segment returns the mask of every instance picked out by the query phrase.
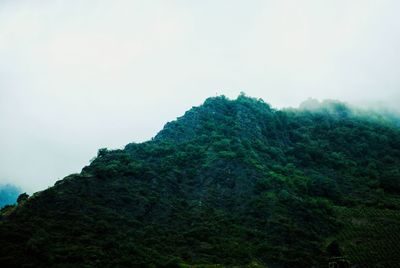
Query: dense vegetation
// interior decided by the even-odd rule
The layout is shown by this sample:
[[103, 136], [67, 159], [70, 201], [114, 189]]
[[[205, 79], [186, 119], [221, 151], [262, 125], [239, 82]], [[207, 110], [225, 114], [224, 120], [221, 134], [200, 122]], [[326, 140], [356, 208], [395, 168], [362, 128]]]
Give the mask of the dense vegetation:
[[21, 192], [21, 190], [17, 187], [13, 185], [7, 184], [3, 184], [5, 185], [0, 185], [0, 208], [1, 208], [7, 205], [11, 205], [16, 203], [18, 197]]
[[[326, 267], [330, 257], [343, 256], [353, 263], [375, 266], [396, 267], [400, 260], [400, 249], [390, 232], [399, 233], [400, 205], [400, 130], [392, 119], [355, 112], [346, 105], [336, 102], [326, 102], [313, 107], [306, 105], [300, 109], [275, 110], [262, 101], [241, 95], [235, 100], [219, 97], [207, 99], [202, 106], [192, 108], [182, 117], [168, 124], [150, 141], [138, 144], [130, 143], [122, 150], [100, 149], [98, 155], [80, 174], [70, 175], [49, 188], [30, 197], [21, 196], [17, 206], [3, 209], [0, 224], [0, 267], [24, 266], [29, 267], [169, 267], [210, 265], [264, 267]], [[367, 252], [386, 243], [385, 252], [373, 254]]]

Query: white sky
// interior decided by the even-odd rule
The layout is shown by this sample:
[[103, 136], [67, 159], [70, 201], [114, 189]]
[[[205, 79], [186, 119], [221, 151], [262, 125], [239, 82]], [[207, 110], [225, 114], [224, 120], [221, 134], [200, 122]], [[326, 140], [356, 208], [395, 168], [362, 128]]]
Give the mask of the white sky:
[[130, 142], [145, 141], [155, 135], [167, 121], [171, 121], [193, 106], [201, 104], [205, 98], [219, 94], [236, 97], [241, 90], [251, 96], [260, 97], [275, 107], [296, 106], [308, 97], [338, 99], [354, 103], [383, 105], [396, 108], [400, 101], [400, 16], [400, 1], [334, 0], [294, 1], [172, 0], [149, 1], [119, 0], [42, 0], [30, 1], [0, 0], [0, 183], [13, 183], [30, 192], [44, 189], [70, 173], [79, 172], [101, 147], [119, 148]]

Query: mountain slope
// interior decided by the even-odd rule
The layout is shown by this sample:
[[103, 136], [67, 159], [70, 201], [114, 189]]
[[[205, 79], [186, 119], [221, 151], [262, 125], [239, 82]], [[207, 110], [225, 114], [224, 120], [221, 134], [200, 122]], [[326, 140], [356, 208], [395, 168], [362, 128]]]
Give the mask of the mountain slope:
[[[396, 221], [400, 206], [400, 129], [388, 121], [373, 119], [353, 113], [346, 105], [333, 102], [325, 104], [327, 109], [309, 110], [275, 110], [262, 101], [241, 95], [235, 101], [220, 97], [207, 99], [203, 105], [193, 108], [175, 121], [169, 123], [151, 141], [139, 144], [129, 144], [122, 150], [100, 149], [96, 159], [79, 174], [71, 175], [56, 183], [54, 187], [36, 194], [3, 215], [0, 224], [0, 264], [8, 266], [43, 267], [130, 267], [134, 266], [173, 267], [184, 265], [219, 264], [224, 266], [307, 267], [326, 266], [330, 256], [346, 255], [353, 263], [372, 262], [368, 259], [358, 258], [356, 254], [367, 255], [363, 246], [358, 253], [354, 241], [365, 235], [359, 232], [343, 235], [349, 228], [349, 220], [343, 212], [361, 208], [390, 211], [383, 216], [386, 220]], [[372, 265], [398, 263], [394, 256], [400, 256], [399, 249], [395, 247], [390, 254], [374, 257]], [[333, 244], [339, 244], [339, 250], [332, 251]]]

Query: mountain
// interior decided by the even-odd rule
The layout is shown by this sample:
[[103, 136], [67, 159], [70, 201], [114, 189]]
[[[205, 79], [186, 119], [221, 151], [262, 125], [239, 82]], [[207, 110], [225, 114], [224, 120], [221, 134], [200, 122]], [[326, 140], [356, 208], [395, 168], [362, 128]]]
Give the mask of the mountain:
[[232, 101], [222, 96], [207, 99], [202, 106], [192, 108], [175, 121], [168, 123], [152, 140], [142, 143], [132, 143], [120, 150], [100, 149], [96, 158], [78, 174], [68, 176], [51, 187], [30, 197], [20, 197], [17, 205], [2, 210], [0, 224], [0, 267], [284, 267], [327, 267], [330, 260], [348, 261], [361, 267], [397, 267], [400, 262], [400, 247], [397, 242], [400, 237], [400, 128], [385, 118], [370, 116], [356, 112], [343, 103], [331, 101], [324, 104], [325, 109], [316, 108], [275, 110], [262, 100], [241, 95]]
[[15, 203], [16, 203], [17, 198], [21, 192], [21, 190], [17, 187], [13, 185], [7, 184], [3, 184], [5, 185], [0, 185], [0, 208], [4, 207], [6, 205], [11, 205]]

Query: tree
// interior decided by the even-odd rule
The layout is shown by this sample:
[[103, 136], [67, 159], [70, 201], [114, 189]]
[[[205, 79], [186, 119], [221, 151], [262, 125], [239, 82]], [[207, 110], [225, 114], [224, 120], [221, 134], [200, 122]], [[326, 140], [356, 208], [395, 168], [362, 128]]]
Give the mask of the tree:
[[23, 193], [19, 195], [17, 199], [17, 201], [18, 205], [22, 205], [24, 203], [28, 200], [29, 196], [27, 193]]
[[335, 240], [328, 245], [327, 249], [326, 249], [328, 254], [333, 257], [339, 257], [343, 255], [339, 243]]

